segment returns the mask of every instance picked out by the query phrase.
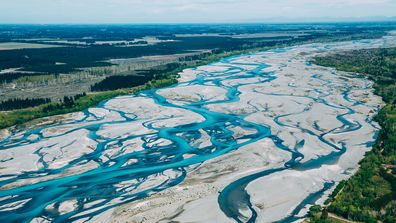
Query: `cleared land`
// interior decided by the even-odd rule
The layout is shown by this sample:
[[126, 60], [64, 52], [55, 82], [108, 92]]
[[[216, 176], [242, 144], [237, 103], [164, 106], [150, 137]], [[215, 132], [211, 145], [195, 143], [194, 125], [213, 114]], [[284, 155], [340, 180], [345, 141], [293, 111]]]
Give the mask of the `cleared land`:
[[46, 48], [59, 47], [59, 46], [47, 44], [31, 43], [12, 42], [11, 42], [2, 42], [4, 43], [0, 43], [0, 50], [9, 50], [26, 49], [35, 49]]

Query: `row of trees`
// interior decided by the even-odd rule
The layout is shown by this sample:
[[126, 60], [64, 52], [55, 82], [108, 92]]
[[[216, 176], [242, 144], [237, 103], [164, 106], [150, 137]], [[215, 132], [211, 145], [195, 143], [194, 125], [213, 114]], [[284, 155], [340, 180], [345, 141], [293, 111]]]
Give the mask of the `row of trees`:
[[51, 108], [51, 99], [49, 98], [35, 98], [29, 99], [31, 98], [21, 99], [19, 98], [9, 99], [5, 101], [0, 102], [0, 110], [2, 111], [6, 111], [34, 107], [45, 104], [48, 104], [46, 112], [53, 110], [58, 109], [62, 107], [72, 107], [75, 103], [75, 102], [81, 98], [86, 96], [86, 95], [85, 91], [84, 93], [78, 94], [74, 96], [64, 96], [63, 100], [62, 101], [61, 99], [59, 103], [52, 103], [53, 105]]
[[28, 98], [24, 99], [14, 98], [16, 99], [11, 99], [1, 102], [0, 103], [0, 110], [3, 111], [7, 111], [11, 110], [20, 109], [38, 106], [39, 105], [48, 103], [52, 102], [50, 98], [38, 98], [30, 99]]
[[33, 73], [19, 72], [12, 72], [8, 73], [0, 74], [0, 83], [11, 83], [13, 81], [18, 79], [22, 77], [28, 77], [42, 75], [48, 75], [48, 73], [37, 73], [31, 72]]
[[151, 69], [138, 71], [138, 73], [134, 75], [116, 75], [107, 77], [102, 81], [91, 86], [91, 91], [104, 91], [135, 87], [141, 85], [145, 84], [151, 81], [157, 80], [166, 79], [168, 74], [184, 66], [184, 64], [180, 63], [170, 63], [168, 64]]
[[76, 96], [64, 96], [63, 101], [64, 106], [69, 107], [73, 105], [74, 105], [75, 101], [76, 101], [81, 98], [87, 95], [86, 94], [84, 91], [83, 93], [75, 95]]
[[87, 96], [87, 95], [84, 91], [83, 93], [75, 95], [76, 96], [64, 96], [63, 100], [59, 100], [61, 101], [57, 103], [51, 103], [45, 106], [43, 110], [43, 111], [48, 113], [49, 112], [60, 110], [67, 108], [71, 108], [76, 105], [76, 102], [81, 98]]

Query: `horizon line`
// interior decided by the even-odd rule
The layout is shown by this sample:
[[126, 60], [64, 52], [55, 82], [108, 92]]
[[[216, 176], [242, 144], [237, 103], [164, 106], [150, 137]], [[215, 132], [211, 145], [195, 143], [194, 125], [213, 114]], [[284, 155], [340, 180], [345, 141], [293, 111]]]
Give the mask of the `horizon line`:
[[305, 24], [337, 24], [341, 23], [345, 24], [362, 23], [396, 23], [396, 17], [392, 17], [392, 19], [376, 20], [343, 20], [335, 21], [337, 20], [321, 21], [265, 21], [247, 22], [249, 21], [239, 22], [189, 22], [185, 23], [169, 22], [145, 22], [133, 23], [124, 22], [126, 23], [120, 22], [100, 22], [96, 23], [92, 22], [76, 22], [54, 23], [0, 23], [0, 25], [230, 25], [234, 24], [259, 25], [259, 24], [266, 25], [270, 25], [274, 24], [278, 25]]

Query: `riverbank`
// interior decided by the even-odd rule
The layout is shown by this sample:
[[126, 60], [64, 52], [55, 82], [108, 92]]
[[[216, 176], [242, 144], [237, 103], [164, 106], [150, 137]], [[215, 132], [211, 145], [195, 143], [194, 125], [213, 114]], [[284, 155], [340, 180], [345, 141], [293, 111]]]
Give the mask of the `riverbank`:
[[[360, 163], [360, 169], [351, 179], [340, 185], [338, 189], [339, 193], [329, 199], [324, 212], [331, 212], [350, 220], [364, 222], [376, 222], [379, 220], [383, 222], [396, 222], [396, 215], [394, 211], [396, 207], [396, 179], [394, 166], [396, 163], [396, 93], [396, 48], [389, 48], [387, 49], [377, 49], [352, 51], [315, 58], [314, 63], [319, 65], [329, 67], [334, 67], [339, 70], [356, 73], [360, 73], [365, 75], [374, 82], [375, 93], [383, 98], [387, 104], [379, 113], [376, 117], [376, 121], [381, 125], [381, 130], [372, 151], [368, 152]], [[313, 222], [332, 222], [323, 217], [317, 215], [310, 220]]]

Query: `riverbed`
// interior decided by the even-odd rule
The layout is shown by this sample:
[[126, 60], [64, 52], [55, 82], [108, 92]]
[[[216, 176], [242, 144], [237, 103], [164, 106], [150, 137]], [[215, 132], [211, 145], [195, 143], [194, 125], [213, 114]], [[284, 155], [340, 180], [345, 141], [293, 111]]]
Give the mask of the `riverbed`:
[[312, 56], [344, 50], [395, 46], [396, 36], [390, 35], [380, 39], [303, 45], [229, 57], [208, 65], [186, 70], [181, 73], [178, 84], [167, 88], [143, 91], [137, 95], [121, 96], [101, 103], [96, 107], [70, 115], [57, 124], [34, 126], [27, 129], [10, 132], [4, 130], [0, 144], [0, 222], [171, 222], [291, 222], [303, 220], [312, 204], [322, 204], [337, 183], [350, 177], [358, 168], [358, 163], [374, 143], [379, 129], [373, 118], [383, 104], [382, 99], [373, 94], [372, 82], [360, 75], [342, 72], [314, 65], [310, 63]]

